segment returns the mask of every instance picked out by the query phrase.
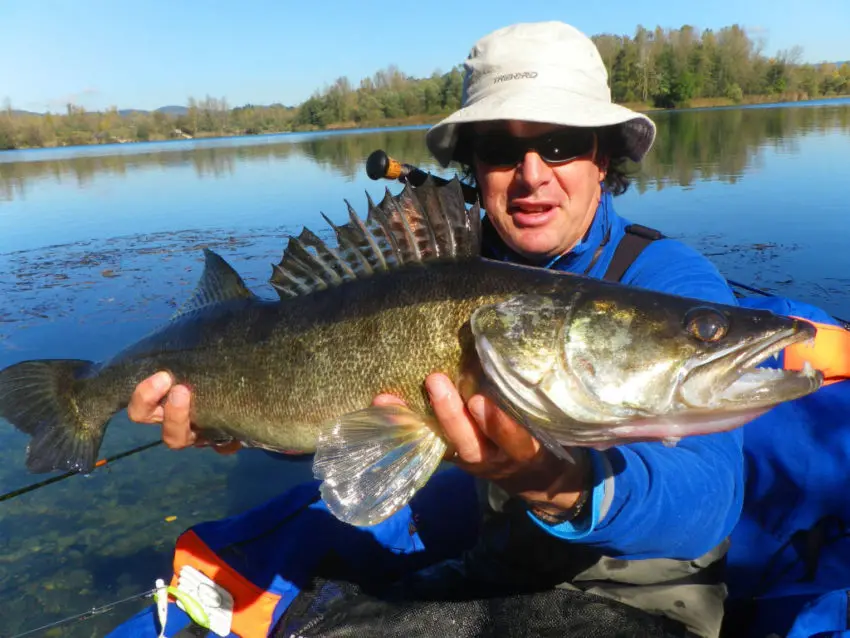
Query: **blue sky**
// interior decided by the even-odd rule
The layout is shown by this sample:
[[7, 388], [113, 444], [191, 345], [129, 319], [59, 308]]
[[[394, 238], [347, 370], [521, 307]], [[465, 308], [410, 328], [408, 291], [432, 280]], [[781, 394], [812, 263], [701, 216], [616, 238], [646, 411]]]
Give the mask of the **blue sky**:
[[168, 104], [186, 104], [188, 96], [224, 96], [233, 107], [247, 102], [297, 104], [342, 75], [356, 83], [392, 62], [405, 72], [421, 77], [461, 62], [476, 39], [497, 28], [514, 22], [557, 19], [569, 22], [590, 35], [598, 33], [633, 34], [636, 26], [719, 28], [737, 23], [764, 38], [766, 54], [800, 44], [804, 61], [850, 60], [850, 0], [631, 0], [586, 0], [582, 2], [522, 0], [429, 0], [423, 3], [363, 0], [292, 1], [288, 0], [144, 0], [136, 3], [111, 0], [0, 0], [0, 101], [8, 97], [16, 108], [59, 111], [68, 100], [88, 108], [154, 108]]

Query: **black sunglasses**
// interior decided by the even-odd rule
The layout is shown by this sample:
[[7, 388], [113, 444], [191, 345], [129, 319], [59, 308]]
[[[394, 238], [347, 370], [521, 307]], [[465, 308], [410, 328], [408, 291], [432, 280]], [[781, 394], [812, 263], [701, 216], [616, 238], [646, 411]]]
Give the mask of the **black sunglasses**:
[[535, 137], [515, 137], [503, 132], [486, 133], [475, 136], [472, 144], [475, 155], [483, 162], [491, 166], [500, 167], [516, 166], [525, 156], [528, 151], [535, 150], [543, 160], [550, 164], [562, 164], [588, 154], [594, 149], [595, 137], [592, 129], [569, 129], [555, 131]]

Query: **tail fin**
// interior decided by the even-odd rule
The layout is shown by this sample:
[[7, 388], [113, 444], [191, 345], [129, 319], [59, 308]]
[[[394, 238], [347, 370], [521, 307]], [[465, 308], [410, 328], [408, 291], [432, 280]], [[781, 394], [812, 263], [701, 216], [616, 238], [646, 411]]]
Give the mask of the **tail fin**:
[[429, 479], [439, 465], [447, 447], [427, 418], [403, 406], [374, 406], [344, 416], [320, 432], [313, 467], [315, 477], [323, 480], [320, 490], [330, 512], [344, 522], [359, 526], [370, 526], [378, 523], [402, 508]]
[[61, 469], [87, 473], [93, 469], [107, 423], [113, 413], [106, 405], [92, 405], [81, 400], [80, 393], [86, 378], [92, 374], [93, 362], [80, 360], [36, 360], [21, 362], [0, 371], [0, 415], [21, 431], [32, 436], [27, 453], [27, 468], [34, 473], [43, 473]]

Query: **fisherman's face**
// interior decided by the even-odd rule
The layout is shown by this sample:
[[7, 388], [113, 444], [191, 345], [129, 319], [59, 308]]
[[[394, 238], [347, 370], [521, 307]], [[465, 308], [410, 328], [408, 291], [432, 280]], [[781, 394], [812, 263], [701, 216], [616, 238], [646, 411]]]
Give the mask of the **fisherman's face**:
[[[595, 160], [597, 147], [596, 136], [589, 132], [546, 124], [516, 121], [482, 122], [476, 125], [474, 166], [476, 178], [483, 195], [483, 204], [498, 233], [513, 250], [533, 261], [545, 261], [569, 251], [578, 243], [591, 224], [601, 195], [601, 184], [606, 172]], [[517, 142], [533, 143], [528, 139], [550, 134], [558, 134], [526, 152]], [[569, 158], [575, 155], [579, 156], [562, 163], [549, 163], [543, 159]]]

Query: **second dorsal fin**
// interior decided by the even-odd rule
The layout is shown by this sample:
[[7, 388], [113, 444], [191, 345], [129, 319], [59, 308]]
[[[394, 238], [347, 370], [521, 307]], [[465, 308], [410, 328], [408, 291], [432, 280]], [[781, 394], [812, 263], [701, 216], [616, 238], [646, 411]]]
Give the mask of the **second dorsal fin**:
[[282, 299], [294, 297], [325, 289], [356, 279], [371, 276], [375, 271], [389, 270], [409, 264], [448, 260], [461, 260], [479, 256], [481, 248], [481, 224], [479, 203], [467, 210], [458, 177], [440, 186], [430, 176], [418, 188], [407, 184], [396, 197], [387, 192], [378, 205], [368, 197], [368, 214], [364, 223], [348, 202], [349, 222], [337, 227], [327, 217], [322, 215], [336, 233], [337, 247], [331, 247], [306, 227], [298, 237], [290, 237], [281, 261], [274, 266], [270, 282]]

